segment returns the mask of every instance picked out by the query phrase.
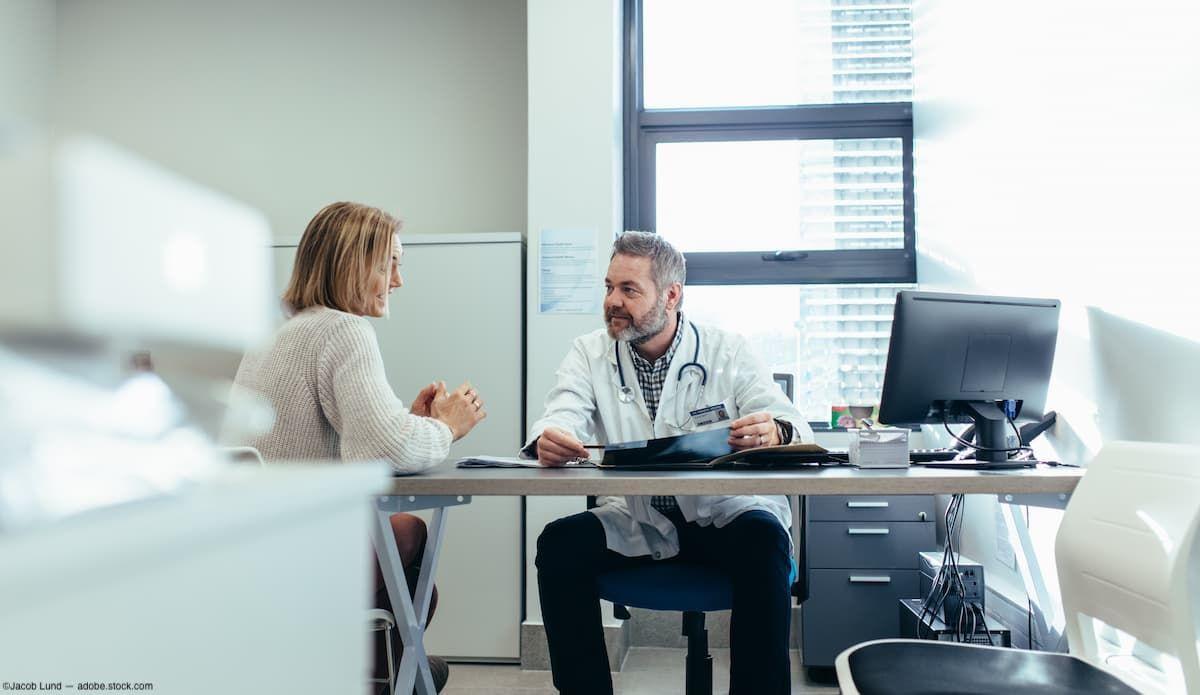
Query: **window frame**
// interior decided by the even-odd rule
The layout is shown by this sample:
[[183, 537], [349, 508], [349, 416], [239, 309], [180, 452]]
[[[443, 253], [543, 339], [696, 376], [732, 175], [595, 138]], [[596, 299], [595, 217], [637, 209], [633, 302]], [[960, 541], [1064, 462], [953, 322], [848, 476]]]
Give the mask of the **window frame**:
[[880, 284], [917, 283], [913, 178], [912, 102], [895, 102], [725, 108], [645, 109], [643, 102], [642, 0], [623, 0], [623, 173], [624, 229], [656, 231], [655, 195], [656, 149], [658, 143], [814, 139], [900, 138], [902, 145], [903, 248], [892, 249], [839, 249], [835, 250], [765, 249], [734, 252], [686, 252], [689, 285], [802, 284]]

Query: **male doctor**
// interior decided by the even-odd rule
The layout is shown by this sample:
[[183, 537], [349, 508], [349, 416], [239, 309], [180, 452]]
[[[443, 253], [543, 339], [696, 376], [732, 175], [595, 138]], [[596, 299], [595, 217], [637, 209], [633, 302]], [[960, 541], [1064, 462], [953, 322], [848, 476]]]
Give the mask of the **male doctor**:
[[[605, 281], [604, 318], [607, 328], [577, 338], [557, 372], [557, 384], [548, 395], [545, 414], [533, 426], [525, 452], [549, 467], [589, 455], [582, 442], [608, 443], [657, 438], [710, 427], [730, 426], [730, 445], [738, 449], [813, 440], [810, 429], [739, 335], [690, 322], [680, 311], [685, 277], [685, 258], [663, 238], [651, 233], [626, 232], [615, 241]], [[790, 693], [789, 633], [790, 509], [786, 496], [704, 496], [603, 498], [597, 508], [552, 522], [539, 537], [536, 562], [540, 597], [555, 685], [563, 694], [612, 693], [595, 577], [612, 569], [676, 558], [720, 568], [731, 577], [733, 589], [730, 683], [733, 695]]]

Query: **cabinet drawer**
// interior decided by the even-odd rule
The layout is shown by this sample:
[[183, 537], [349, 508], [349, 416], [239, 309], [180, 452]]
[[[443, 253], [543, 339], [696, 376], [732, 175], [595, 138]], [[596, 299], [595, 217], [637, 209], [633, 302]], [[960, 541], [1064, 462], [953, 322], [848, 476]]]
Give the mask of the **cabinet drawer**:
[[934, 497], [930, 495], [895, 495], [891, 496], [811, 496], [807, 498], [807, 516], [810, 521], [839, 521], [848, 520], [891, 521], [933, 521], [935, 510]]
[[810, 522], [807, 526], [807, 534], [805, 539], [808, 568], [874, 568], [919, 569], [918, 552], [936, 550], [936, 522], [862, 522]]
[[898, 599], [918, 597], [918, 570], [810, 570], [810, 597], [802, 606], [802, 634], [803, 662], [805, 666], [832, 666], [835, 658], [845, 648], [866, 640], [900, 637]]

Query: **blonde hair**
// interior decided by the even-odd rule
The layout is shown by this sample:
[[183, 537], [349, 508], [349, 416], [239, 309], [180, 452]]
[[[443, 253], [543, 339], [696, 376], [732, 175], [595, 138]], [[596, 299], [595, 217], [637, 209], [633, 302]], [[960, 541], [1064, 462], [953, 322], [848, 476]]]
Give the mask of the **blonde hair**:
[[349, 202], [336, 202], [322, 208], [310, 221], [299, 243], [291, 276], [282, 299], [295, 312], [318, 305], [360, 315], [367, 305], [366, 288], [370, 273], [390, 260], [394, 236], [401, 226], [398, 220], [380, 209]]

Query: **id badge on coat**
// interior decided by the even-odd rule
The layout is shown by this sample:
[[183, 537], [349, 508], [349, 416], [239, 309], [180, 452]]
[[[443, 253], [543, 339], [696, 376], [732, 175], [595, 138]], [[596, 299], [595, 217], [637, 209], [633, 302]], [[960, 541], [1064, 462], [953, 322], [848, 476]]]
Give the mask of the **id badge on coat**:
[[730, 418], [728, 410], [724, 401], [692, 411], [689, 413], [695, 423], [701, 426], [713, 424], [729, 420]]

